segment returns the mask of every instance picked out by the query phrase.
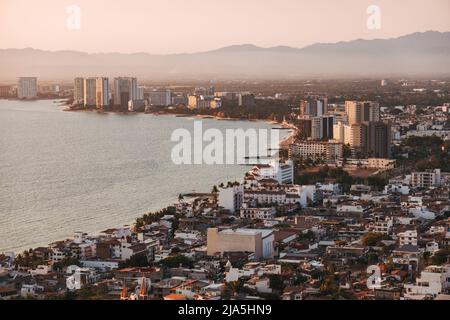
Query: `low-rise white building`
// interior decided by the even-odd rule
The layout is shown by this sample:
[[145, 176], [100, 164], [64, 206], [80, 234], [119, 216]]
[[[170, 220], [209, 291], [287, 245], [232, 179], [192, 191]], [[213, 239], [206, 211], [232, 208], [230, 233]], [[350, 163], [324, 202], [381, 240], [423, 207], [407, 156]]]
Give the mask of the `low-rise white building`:
[[328, 160], [330, 161], [334, 161], [338, 159], [342, 159], [343, 155], [343, 143], [331, 140], [327, 142], [325, 141], [304, 141], [290, 145], [290, 156], [299, 157], [303, 159], [320, 160], [324, 161]]
[[435, 213], [431, 211], [425, 206], [416, 206], [418, 207], [413, 207], [408, 209], [409, 213], [413, 215], [417, 218], [420, 218], [428, 220], [432, 220], [436, 218], [436, 213]]
[[294, 165], [293, 161], [289, 160], [284, 162], [279, 162], [275, 160], [271, 160], [268, 164], [259, 164], [253, 167], [249, 174], [253, 175], [257, 180], [264, 179], [273, 179], [277, 180], [281, 184], [293, 184], [294, 178]]
[[240, 210], [240, 217], [243, 218], [252, 219], [269, 220], [274, 218], [276, 214], [276, 210], [274, 207], [262, 208], [254, 207], [256, 208], [249, 207], [245, 204], [244, 203]]
[[387, 235], [389, 235], [391, 232], [393, 225], [393, 218], [391, 217], [375, 217], [374, 221], [370, 224], [370, 231], [376, 233]]
[[395, 163], [396, 161], [392, 159], [380, 158], [369, 158], [368, 161], [368, 165], [366, 165], [370, 168], [381, 169], [387, 170], [396, 168], [395, 167]]
[[247, 229], [243, 228], [237, 229], [227, 229], [219, 231], [219, 228], [209, 228], [207, 232], [207, 254], [210, 256], [217, 254], [217, 253], [222, 254], [226, 252], [248, 252], [253, 253], [256, 260], [263, 258], [268, 259], [273, 257], [274, 253], [274, 234], [272, 229]]
[[81, 260], [80, 263], [84, 268], [88, 268], [102, 270], [102, 271], [118, 269], [119, 265], [119, 261], [111, 259], [107, 260], [97, 259], [90, 259], [88, 260]]
[[410, 191], [410, 187], [408, 185], [400, 184], [390, 184], [386, 185], [384, 190], [384, 194], [397, 193], [399, 193], [403, 195], [409, 195]]
[[371, 208], [362, 205], [356, 204], [339, 204], [341, 205], [337, 205], [337, 214], [343, 216], [341, 215], [352, 214], [356, 214], [362, 216], [366, 214], [369, 210]]
[[439, 251], [439, 244], [437, 242], [433, 241], [426, 243], [426, 252], [428, 252], [432, 254], [433, 254], [438, 251]]
[[67, 273], [70, 275], [66, 279], [66, 285], [67, 289], [72, 291], [75, 290], [79, 290], [87, 285], [93, 284], [100, 279], [100, 275], [95, 272], [95, 270], [88, 268], [82, 268], [75, 266], [69, 266], [67, 269]]
[[437, 169], [433, 171], [419, 172], [413, 172], [411, 178], [411, 183], [412, 187], [421, 188], [427, 188], [441, 185], [441, 169]]
[[49, 274], [52, 270], [52, 269], [51, 265], [38, 265], [36, 269], [30, 271], [30, 273], [32, 276], [41, 275], [45, 275]]
[[418, 240], [418, 235], [417, 230], [407, 230], [407, 231], [399, 233], [397, 235], [399, 242], [399, 246], [409, 245], [416, 246], [417, 246]]
[[201, 241], [202, 237], [200, 232], [196, 230], [177, 230], [174, 235], [174, 238], [182, 240], [185, 244], [192, 245]]
[[30, 296], [35, 296], [44, 291], [44, 287], [36, 284], [22, 284], [21, 291], [21, 296], [25, 298], [26, 298]]
[[244, 193], [244, 189], [243, 185], [228, 186], [230, 187], [219, 188], [218, 201], [218, 205], [234, 214], [235, 212], [239, 210], [243, 201]]
[[421, 272], [420, 278], [417, 278], [415, 284], [405, 285], [405, 299], [420, 300], [424, 299], [426, 297], [435, 297], [440, 294], [449, 289], [450, 289], [450, 265], [446, 265], [444, 266], [428, 266], [425, 270]]

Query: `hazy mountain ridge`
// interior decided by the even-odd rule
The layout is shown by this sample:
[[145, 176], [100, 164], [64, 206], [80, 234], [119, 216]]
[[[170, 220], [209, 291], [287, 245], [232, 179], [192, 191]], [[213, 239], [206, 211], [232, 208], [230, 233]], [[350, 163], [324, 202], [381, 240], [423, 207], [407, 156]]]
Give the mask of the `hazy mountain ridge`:
[[0, 49], [0, 77], [5, 78], [14, 78], [19, 76], [34, 75], [44, 78], [62, 78], [69, 79], [76, 76], [101, 75], [115, 76], [120, 75], [133, 75], [146, 78], [195, 77], [263, 77], [288, 77], [319, 76], [336, 77], [341, 76], [406, 75], [411, 74], [420, 75], [425, 74], [450, 75], [450, 32], [443, 33], [430, 31], [422, 33], [416, 33], [392, 39], [358, 40], [330, 44], [318, 43], [302, 48], [279, 46], [264, 48], [250, 44], [234, 45], [210, 51], [187, 54], [158, 55], [143, 53], [126, 54], [114, 53], [96, 53], [92, 54], [76, 51], [47, 51], [28, 48], [22, 49]]

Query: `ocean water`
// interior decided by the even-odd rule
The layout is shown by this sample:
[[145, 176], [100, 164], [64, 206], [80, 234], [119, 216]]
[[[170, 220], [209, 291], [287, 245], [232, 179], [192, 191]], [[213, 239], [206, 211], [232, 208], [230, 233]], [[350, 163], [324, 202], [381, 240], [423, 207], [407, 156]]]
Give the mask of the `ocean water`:
[[[147, 212], [157, 210], [176, 202], [178, 194], [192, 192], [209, 192], [213, 185], [242, 178], [248, 167], [240, 165], [174, 165], [171, 159], [171, 152], [175, 143], [169, 140], [174, 129], [185, 128], [192, 132], [194, 119], [167, 115], [160, 116], [141, 114], [131, 115], [88, 112], [64, 112], [61, 107], [49, 100], [28, 102], [0, 100], [0, 251], [20, 251], [70, 237], [76, 231], [95, 233], [111, 227], [118, 227], [133, 223], [135, 218]], [[270, 129], [273, 125], [264, 122], [222, 121], [211, 119], [203, 119], [203, 129], [216, 128], [222, 130], [240, 128]]]

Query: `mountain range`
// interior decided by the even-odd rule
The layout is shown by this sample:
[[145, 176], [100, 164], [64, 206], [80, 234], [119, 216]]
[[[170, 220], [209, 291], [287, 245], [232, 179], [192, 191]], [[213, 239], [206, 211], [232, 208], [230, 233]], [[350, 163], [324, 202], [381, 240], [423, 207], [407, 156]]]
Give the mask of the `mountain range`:
[[450, 76], [450, 32], [429, 31], [421, 33], [415, 33], [396, 38], [388, 39], [364, 40], [360, 39], [346, 42], [314, 44], [303, 48], [280, 46], [264, 48], [250, 44], [234, 45], [210, 51], [194, 53], [159, 55], [144, 53], [125, 54], [117, 53], [87, 53], [75, 51], [47, 51], [29, 48], [21, 49], [0, 49], [0, 78], [4, 79], [22, 76], [36, 76], [49, 79], [70, 79], [76, 76], [92, 76], [103, 75], [108, 76], [131, 75], [146, 79], [182, 79], [202, 78], [206, 79], [269, 78], [338, 77], [354, 77], [419, 75]]

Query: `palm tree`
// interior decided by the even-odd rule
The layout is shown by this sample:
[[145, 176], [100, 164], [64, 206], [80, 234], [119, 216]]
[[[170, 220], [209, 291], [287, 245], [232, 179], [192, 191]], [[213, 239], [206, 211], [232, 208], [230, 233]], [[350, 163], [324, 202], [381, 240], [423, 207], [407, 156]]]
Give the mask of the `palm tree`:
[[239, 280], [237, 281], [229, 282], [226, 284], [226, 288], [229, 289], [233, 296], [235, 296], [242, 291], [243, 287], [243, 282]]

